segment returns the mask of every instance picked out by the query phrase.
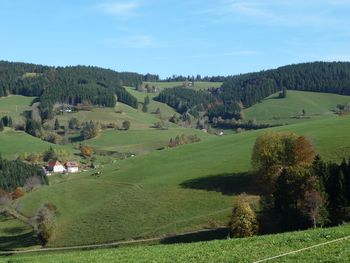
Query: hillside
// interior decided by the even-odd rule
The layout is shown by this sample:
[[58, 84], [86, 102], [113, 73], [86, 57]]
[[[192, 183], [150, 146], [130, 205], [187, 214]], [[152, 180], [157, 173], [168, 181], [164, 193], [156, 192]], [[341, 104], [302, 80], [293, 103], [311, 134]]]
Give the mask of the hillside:
[[[282, 99], [278, 98], [278, 92], [264, 99], [261, 103], [258, 103], [253, 106], [248, 108], [243, 111], [246, 119], [251, 120], [255, 120], [259, 123], [286, 124], [308, 121], [316, 119], [328, 117], [335, 114], [337, 104], [344, 104], [350, 102], [350, 96], [325, 93], [312, 92], [296, 91], [292, 90], [287, 92], [287, 97]], [[306, 112], [305, 116], [300, 117], [303, 110]]]
[[[11, 262], [55, 262], [60, 261], [79, 262], [83, 259], [89, 262], [181, 262], [253, 262], [326, 242], [332, 241], [350, 235], [350, 228], [348, 224], [343, 226], [326, 229], [320, 229], [272, 235], [262, 236], [250, 238], [225, 240], [186, 244], [148, 246], [144, 247], [134, 247], [103, 249], [88, 251], [65, 252], [63, 253], [56, 252], [52, 253], [32, 254], [10, 257]], [[349, 239], [328, 244], [278, 258], [270, 262], [347, 262], [350, 256], [349, 243]]]
[[[246, 191], [254, 200], [259, 190], [252, 186], [251, 179], [246, 173], [250, 168], [250, 160], [251, 150], [256, 137], [264, 131], [256, 131], [221, 137], [211, 137], [201, 142], [156, 152], [105, 165], [101, 170], [103, 176], [99, 177], [91, 176], [89, 172], [78, 175], [70, 176], [49, 187], [42, 188], [30, 194], [19, 200], [20, 207], [26, 215], [31, 215], [42, 203], [52, 202], [57, 206], [60, 213], [56, 233], [49, 245], [54, 246], [97, 243], [140, 237], [155, 236], [160, 234], [177, 232], [192, 229], [198, 229], [209, 225], [208, 221], [215, 221], [219, 224], [226, 224], [231, 210], [232, 200], [235, 194]], [[323, 157], [329, 160], [338, 160], [349, 154], [350, 150], [346, 145], [350, 143], [347, 131], [349, 127], [348, 117], [334, 117], [297, 124], [275, 128], [273, 130], [293, 131], [311, 138], [316, 148]], [[340, 131], [334, 134], [334, 130]]]

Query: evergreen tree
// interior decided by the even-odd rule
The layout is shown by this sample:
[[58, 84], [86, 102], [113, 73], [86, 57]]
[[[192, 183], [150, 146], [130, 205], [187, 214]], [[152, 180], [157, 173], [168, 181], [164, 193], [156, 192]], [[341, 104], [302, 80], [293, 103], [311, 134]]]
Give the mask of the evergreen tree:
[[144, 103], [142, 109], [143, 112], [147, 112], [148, 110], [147, 104]]
[[10, 115], [8, 122], [8, 127], [12, 128], [13, 126], [13, 122], [11, 117]]
[[0, 132], [4, 131], [4, 125], [2, 120], [0, 120]]
[[59, 130], [60, 128], [60, 124], [57, 118], [55, 119], [54, 128], [55, 130]]
[[147, 95], [144, 100], [144, 104], [148, 105], [150, 103], [150, 99], [148, 95]]

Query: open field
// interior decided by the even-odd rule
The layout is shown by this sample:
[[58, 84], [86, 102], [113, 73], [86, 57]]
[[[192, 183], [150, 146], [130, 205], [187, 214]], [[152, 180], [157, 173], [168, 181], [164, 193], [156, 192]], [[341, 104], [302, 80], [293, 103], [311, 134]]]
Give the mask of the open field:
[[129, 152], [136, 154], [141, 154], [156, 150], [167, 145], [170, 139], [182, 134], [188, 135], [192, 135], [196, 134], [200, 139], [205, 139], [211, 136], [206, 133], [195, 129], [175, 128], [171, 128], [167, 130], [152, 129], [123, 131], [111, 130], [104, 131], [103, 133], [96, 138], [86, 141], [85, 144], [90, 146], [95, 149], [108, 151]]
[[[154, 86], [160, 89], [170, 88], [182, 86], [183, 84], [183, 82], [144, 82], [144, 85], [148, 84], [150, 86]], [[205, 89], [205, 90], [212, 87], [217, 88], [221, 87], [222, 83], [223, 82], [209, 82], [195, 81], [194, 84], [194, 86], [190, 86], [189, 88], [196, 89]]]
[[37, 239], [33, 237], [32, 228], [28, 226], [22, 222], [9, 216], [0, 215], [0, 251], [4, 251], [10, 249], [14, 249], [24, 247], [32, 247], [30, 248], [38, 247], [39, 243]]
[[21, 115], [24, 111], [31, 110], [31, 105], [32, 101], [36, 98], [32, 97], [28, 97], [16, 95], [10, 95], [12, 96], [4, 97], [0, 97], [0, 117], [5, 116], [11, 116], [14, 121], [20, 119]]
[[[131, 107], [121, 103], [117, 103], [116, 108], [94, 108], [90, 111], [83, 111], [67, 113], [64, 113], [55, 117], [59, 120], [60, 124], [68, 125], [68, 121], [72, 118], [77, 118], [80, 122], [84, 122], [92, 120], [94, 121], [98, 121], [104, 124], [113, 123], [117, 123], [121, 127], [123, 121], [128, 120], [131, 124], [131, 129], [143, 129], [148, 128], [155, 123], [159, 121], [156, 115], [152, 114], [144, 113], [140, 110], [137, 110]], [[54, 119], [48, 122], [53, 126]]]
[[[303, 122], [322, 118], [333, 115], [337, 105], [339, 104], [350, 103], [350, 96], [345, 96], [334, 94], [297, 91], [287, 91], [287, 98], [283, 99], [278, 99], [278, 93], [270, 96], [262, 101], [262, 102], [244, 110], [245, 117], [247, 120], [251, 120], [255, 119], [258, 123], [287, 124]], [[306, 114], [305, 118], [298, 119], [293, 117], [295, 117], [300, 114], [304, 108]]]
[[[231, 209], [234, 195], [243, 192], [248, 193], [255, 201], [260, 190], [253, 185], [251, 177], [245, 173], [250, 170], [250, 155], [256, 137], [264, 131], [255, 131], [220, 137], [212, 136], [201, 142], [155, 152], [106, 165], [100, 169], [102, 173], [101, 177], [91, 176], [89, 172], [70, 176], [68, 180], [42, 188], [20, 199], [19, 204], [25, 214], [29, 216], [43, 203], [51, 202], [57, 205], [59, 213], [56, 234], [48, 246], [56, 246], [99, 243], [141, 237], [156, 236], [160, 234], [171, 233], [202, 228], [210, 225], [208, 221], [216, 221], [219, 225], [227, 222]], [[347, 133], [350, 127], [350, 116], [342, 117], [335, 117], [275, 128], [271, 130], [293, 131], [310, 137], [319, 153], [326, 158], [337, 160], [350, 150], [343, 146], [350, 145], [350, 139]]]
[[61, 146], [52, 144], [39, 139], [29, 135], [24, 132], [11, 130], [7, 128], [5, 131], [0, 134], [0, 154], [5, 157], [12, 159], [17, 158], [20, 154], [27, 153], [41, 153], [47, 150], [51, 145], [54, 148], [63, 148], [68, 150], [73, 151], [69, 146]]
[[161, 112], [159, 116], [155, 115], [160, 118], [164, 118], [168, 119], [175, 114], [175, 115], [179, 115], [178, 114], [174, 109], [163, 103], [153, 100], [154, 98], [158, 96], [158, 93], [145, 93], [137, 91], [134, 89], [129, 87], [125, 87], [133, 96], [137, 98], [138, 102], [140, 103], [139, 108], [141, 111], [142, 107], [142, 103], [143, 103], [146, 96], [148, 95], [150, 99], [150, 103], [148, 106], [148, 113], [153, 113], [159, 108]]
[[[82, 258], [86, 262], [253, 262], [308, 247], [342, 238], [350, 235], [350, 225], [345, 225], [333, 228], [302, 231], [240, 239], [221, 240], [188, 244], [164, 245], [103, 249], [88, 251], [64, 252], [59, 252], [14, 256], [7, 258], [14, 262], [81, 262]], [[345, 239], [336, 242], [313, 248], [279, 258], [267, 262], [347, 262], [350, 257], [350, 239]]]

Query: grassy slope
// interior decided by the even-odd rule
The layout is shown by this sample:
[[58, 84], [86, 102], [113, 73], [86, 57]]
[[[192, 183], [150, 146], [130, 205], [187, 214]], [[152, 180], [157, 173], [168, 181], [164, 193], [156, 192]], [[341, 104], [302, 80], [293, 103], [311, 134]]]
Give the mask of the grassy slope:
[[[149, 84], [147, 85], [154, 86], [160, 89], [177, 87], [182, 86], [183, 82], [144, 82], [144, 85]], [[189, 88], [196, 89], [207, 89], [212, 87], [217, 88], [221, 87], [222, 83], [223, 82], [194, 82], [194, 86], [189, 87]]]
[[24, 111], [31, 110], [30, 104], [34, 99], [34, 97], [27, 97], [15, 95], [10, 95], [12, 96], [5, 97], [1, 97], [0, 100], [0, 117], [7, 115], [12, 117], [14, 121], [19, 119], [21, 118], [20, 116]]
[[9, 250], [24, 247], [22, 246], [29, 247], [34, 247], [38, 245], [38, 240], [34, 238], [33, 239], [32, 228], [20, 221], [13, 218], [9, 216], [0, 215], [0, 250]]
[[54, 145], [29, 135], [23, 132], [10, 130], [11, 129], [6, 129], [4, 133], [0, 133], [0, 152], [4, 157], [11, 158], [15, 158], [19, 155], [26, 152], [29, 153], [40, 153], [46, 150], [51, 146], [55, 148], [64, 148], [69, 149], [69, 147], [66, 147]]
[[[345, 225], [340, 227], [325, 229], [320, 229], [271, 235], [240, 239], [223, 240], [189, 244], [163, 245], [111, 249], [58, 253], [47, 253], [39, 255], [28, 255], [15, 257], [11, 257], [12, 262], [81, 262], [82, 258], [85, 262], [252, 262], [318, 244], [333, 240], [350, 235], [350, 225]], [[280, 258], [270, 262], [347, 262], [350, 257], [350, 248], [349, 250], [350, 239], [327, 245]]]
[[[175, 114], [177, 114], [175, 110], [167, 105], [153, 100], [157, 95], [158, 97], [158, 93], [145, 93], [139, 92], [132, 88], [128, 87], [126, 89], [134, 96], [135, 96], [141, 105], [144, 101], [145, 97], [148, 95], [150, 99], [150, 103], [148, 106], [148, 111], [149, 113], [153, 113], [159, 108], [161, 113], [160, 116], [155, 115], [158, 117], [168, 118], [174, 115]], [[140, 110], [142, 107], [140, 104], [139, 106]]]
[[91, 146], [96, 149], [111, 151], [126, 152], [131, 152], [137, 154], [143, 154], [160, 148], [165, 146], [169, 142], [170, 138], [175, 138], [177, 135], [186, 134], [190, 135], [197, 134], [202, 140], [211, 136], [198, 130], [192, 129], [172, 128], [168, 130], [149, 129], [141, 130], [120, 131], [112, 130], [104, 131], [99, 137], [89, 140], [84, 144]]
[[333, 94], [296, 91], [288, 91], [287, 98], [281, 99], [275, 98], [279, 95], [277, 94], [272, 95], [261, 102], [249, 108], [244, 110], [244, 112], [246, 119], [255, 119], [259, 122], [285, 124], [308, 121], [311, 119], [299, 119], [291, 118], [301, 113], [303, 109], [306, 111], [306, 117], [310, 117], [312, 119], [323, 118], [334, 114], [337, 104], [343, 104], [346, 102], [350, 102], [350, 96], [345, 96]]
[[[233, 194], [244, 191], [253, 194], [257, 193], [250, 189], [245, 177], [238, 174], [250, 170], [250, 157], [253, 144], [257, 135], [264, 131], [256, 131], [241, 134], [219, 137], [211, 137], [202, 142], [157, 152], [129, 159], [105, 166], [102, 170], [103, 174], [99, 179], [86, 174], [74, 175], [69, 181], [47, 187], [26, 196], [21, 200], [21, 206], [26, 214], [30, 214], [42, 203], [51, 201], [56, 204], [60, 213], [56, 236], [49, 245], [61, 245], [94, 243], [125, 239], [137, 236], [150, 236], [198, 228], [208, 225], [208, 219], [216, 219], [226, 224], [232, 203]], [[287, 126], [275, 128], [274, 130], [287, 130], [310, 136], [319, 152], [327, 157], [336, 158], [336, 154], [339, 150], [343, 151], [343, 147], [350, 144], [350, 139], [347, 133], [350, 127], [350, 116], [345, 117], [335, 117]], [[230, 174], [229, 182], [234, 188], [231, 192], [223, 194], [227, 178], [217, 175]], [[179, 185], [191, 179], [199, 179], [198, 183], [184, 188]], [[208, 191], [204, 190], [214, 181], [218, 184], [216, 191]]]

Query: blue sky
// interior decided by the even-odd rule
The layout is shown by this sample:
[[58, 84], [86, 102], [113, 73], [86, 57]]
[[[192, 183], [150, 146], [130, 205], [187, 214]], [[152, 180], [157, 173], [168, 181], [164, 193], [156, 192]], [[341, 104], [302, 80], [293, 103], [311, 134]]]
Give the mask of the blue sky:
[[0, 0], [0, 59], [4, 60], [28, 62], [59, 66], [83, 64], [110, 68], [120, 71], [130, 71], [143, 73], [152, 72], [164, 77], [174, 74], [195, 75], [229, 75], [272, 68], [293, 63], [316, 61], [350, 61], [350, 0], [232, 0], [189, 0], [185, 1], [177, 0], [105, 0], [45, 0]]

